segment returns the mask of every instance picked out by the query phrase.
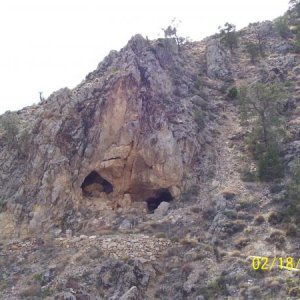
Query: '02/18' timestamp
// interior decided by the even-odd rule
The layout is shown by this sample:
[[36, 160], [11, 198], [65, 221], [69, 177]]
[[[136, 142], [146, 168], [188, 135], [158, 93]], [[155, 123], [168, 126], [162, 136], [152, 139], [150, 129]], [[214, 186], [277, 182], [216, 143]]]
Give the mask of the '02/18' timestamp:
[[287, 258], [281, 257], [276, 257], [272, 258], [255, 256], [253, 257], [252, 258], [252, 268], [255, 270], [271, 271], [274, 268], [282, 270], [299, 270], [298, 267], [300, 267], [300, 257], [298, 260], [293, 258], [294, 257], [285, 257]]

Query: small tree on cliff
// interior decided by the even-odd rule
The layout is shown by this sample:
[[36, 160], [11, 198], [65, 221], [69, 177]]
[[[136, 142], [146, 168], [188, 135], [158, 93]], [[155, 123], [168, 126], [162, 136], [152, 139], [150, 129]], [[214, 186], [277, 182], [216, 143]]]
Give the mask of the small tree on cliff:
[[259, 50], [259, 54], [263, 57], [265, 56], [265, 41], [268, 35], [268, 32], [262, 29], [262, 28], [259, 24], [259, 22], [255, 22], [257, 23], [251, 23], [250, 22], [249, 27], [252, 27], [254, 36], [253, 44], [254, 43], [258, 46]]
[[287, 17], [280, 17], [275, 23], [275, 27], [279, 35], [284, 39], [288, 39], [291, 35], [291, 31], [289, 27], [288, 22], [286, 18]]
[[28, 150], [30, 145], [30, 129], [22, 126], [22, 124], [16, 113], [12, 112], [7, 112], [0, 117], [0, 135], [2, 135], [4, 139], [5, 144], [9, 147], [10, 150], [17, 150], [18, 156], [20, 158], [26, 158], [28, 154]]
[[282, 137], [285, 135], [280, 117], [279, 102], [285, 97], [285, 93], [283, 87], [277, 84], [268, 84], [256, 83], [248, 87], [243, 86], [239, 90], [239, 102], [241, 117], [242, 121], [246, 121], [251, 125], [252, 130], [247, 139], [247, 142], [250, 150], [258, 161], [258, 173], [260, 179], [268, 181], [283, 175], [283, 167], [279, 155], [280, 142]]
[[183, 38], [185, 37], [178, 36], [177, 31], [179, 26], [181, 22], [182, 21], [178, 21], [174, 18], [169, 26], [166, 28], [164, 29], [163, 27], [162, 29], [164, 33], [165, 38], [175, 38], [177, 44], [179, 48], [186, 42], [188, 41], [188, 38]]
[[251, 61], [254, 64], [255, 63], [257, 58], [258, 58], [260, 52], [259, 45], [251, 41], [248, 41], [246, 44], [246, 49], [250, 57]]
[[16, 114], [14, 113], [8, 112], [1, 116], [0, 123], [2, 131], [3, 131], [5, 140], [7, 144], [10, 148], [12, 148], [16, 147], [17, 143], [17, 136], [19, 132], [19, 121]]
[[298, 159], [295, 164], [292, 168], [291, 173], [292, 176], [290, 181], [288, 185], [287, 184], [286, 196], [289, 206], [289, 210], [290, 214], [294, 215], [295, 214], [299, 215], [299, 210], [300, 210], [299, 206], [300, 202], [300, 159]]
[[236, 26], [233, 24], [226, 22], [223, 27], [219, 26], [219, 33], [221, 38], [221, 42], [233, 52], [234, 49], [237, 48], [238, 44], [238, 37], [236, 31]]

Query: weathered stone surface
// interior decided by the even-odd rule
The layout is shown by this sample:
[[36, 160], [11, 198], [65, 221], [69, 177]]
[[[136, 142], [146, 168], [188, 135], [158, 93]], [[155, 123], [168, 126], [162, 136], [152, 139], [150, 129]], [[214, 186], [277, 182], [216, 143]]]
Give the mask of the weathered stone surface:
[[[15, 212], [16, 218], [20, 219], [21, 214], [27, 216], [23, 220], [32, 232], [51, 229], [50, 219], [54, 219], [63, 224], [62, 229], [69, 228], [75, 230], [78, 225], [76, 213], [85, 206], [94, 205], [93, 211], [100, 210], [101, 203], [112, 208], [130, 208], [133, 202], [144, 201], [163, 188], [169, 189], [175, 197], [180, 196], [184, 172], [196, 166], [195, 157], [202, 149], [203, 145], [191, 111], [193, 103], [183, 100], [194, 96], [194, 79], [200, 68], [196, 55], [187, 52], [187, 56], [180, 54], [175, 39], [160, 39], [151, 43], [138, 34], [133, 37], [120, 52], [111, 52], [99, 65], [96, 70], [87, 75], [86, 79], [74, 89], [65, 88], [53, 93], [48, 99], [35, 106], [18, 111], [18, 117], [30, 130], [29, 140], [26, 160], [19, 157], [17, 153], [8, 157], [6, 144], [0, 151], [0, 178], [7, 178], [0, 182], [5, 199], [14, 199], [17, 204], [26, 201], [26, 210], [20, 204]], [[108, 195], [98, 181], [81, 188], [85, 179], [93, 170], [112, 185], [114, 191]], [[180, 113], [182, 122], [173, 122], [173, 118]], [[37, 212], [34, 207], [38, 204], [40, 208]], [[34, 213], [29, 217], [30, 212]]]
[[154, 217], [157, 218], [163, 217], [163, 216], [167, 214], [170, 204], [171, 203], [166, 202], [162, 201], [164, 202], [161, 202], [159, 206], [155, 209], [154, 213]]
[[229, 58], [227, 54], [222, 47], [219, 41], [215, 39], [212, 39], [212, 40], [208, 42], [206, 50], [207, 73], [208, 76], [214, 79], [221, 79], [226, 81], [230, 81], [232, 78], [232, 76], [229, 65]]
[[147, 287], [149, 279], [149, 275], [143, 268], [140, 262], [136, 260], [131, 260], [127, 263], [122, 262], [113, 260], [106, 260], [101, 266], [99, 272], [99, 287], [104, 290], [105, 290], [107, 294], [110, 294], [110, 299], [120, 299], [132, 286], [141, 290]]
[[66, 292], [62, 295], [61, 299], [64, 300], [76, 300], [76, 295], [75, 297], [72, 293], [68, 292]]
[[120, 230], [124, 230], [131, 229], [133, 226], [132, 222], [130, 220], [126, 219], [122, 221], [119, 227]]

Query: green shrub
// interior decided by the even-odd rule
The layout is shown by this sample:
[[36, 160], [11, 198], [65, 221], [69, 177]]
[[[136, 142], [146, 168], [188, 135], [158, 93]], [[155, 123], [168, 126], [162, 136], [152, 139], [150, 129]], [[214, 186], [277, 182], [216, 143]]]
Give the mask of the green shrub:
[[205, 297], [205, 299], [215, 299], [220, 298], [216, 296], [218, 295], [223, 295], [229, 296], [226, 284], [228, 282], [228, 278], [225, 277], [227, 276], [222, 276], [222, 275], [209, 282], [208, 283], [206, 287], [201, 287], [197, 292]]
[[295, 40], [293, 43], [293, 49], [295, 53], [300, 53], [300, 30], [299, 26], [297, 26]]
[[200, 76], [197, 76], [197, 79], [195, 81], [194, 86], [197, 90], [201, 90], [203, 86], [202, 80], [201, 80]]
[[6, 144], [10, 149], [16, 149], [19, 157], [23, 157], [23, 158], [27, 157], [29, 151], [30, 143], [30, 128], [21, 126], [23, 125], [16, 114], [16, 113], [7, 112], [7, 113], [1, 116], [0, 121], [0, 132], [3, 137]]
[[12, 148], [16, 147], [17, 143], [17, 136], [19, 132], [19, 121], [17, 115], [14, 113], [9, 112], [1, 116], [0, 120], [1, 130], [3, 133], [6, 142], [10, 148]]
[[283, 171], [284, 171], [282, 162], [281, 161], [279, 155], [278, 147], [276, 145], [272, 145], [272, 146], [268, 148], [266, 152], [263, 154], [259, 160], [258, 165], [258, 176], [260, 180], [265, 181], [271, 181], [274, 179], [283, 177]]
[[194, 113], [194, 120], [197, 124], [199, 129], [203, 129], [205, 126], [204, 114], [201, 109], [197, 109]]
[[42, 273], [38, 273], [34, 275], [33, 278], [35, 281], [41, 282], [43, 278], [43, 274]]
[[293, 42], [293, 51], [296, 53], [300, 53], [300, 40], [297, 40]]
[[275, 22], [275, 26], [278, 33], [282, 38], [286, 39], [291, 36], [291, 32], [288, 25], [286, 18], [282, 17], [281, 17]]
[[246, 49], [250, 57], [252, 63], [254, 64], [260, 53], [260, 49], [259, 45], [253, 42], [249, 41], [246, 45]]
[[262, 128], [260, 127], [255, 127], [257, 128], [253, 128], [252, 130], [245, 139], [245, 143], [246, 143], [248, 149], [256, 160], [260, 159], [260, 158], [266, 147], [262, 141]]
[[236, 87], [231, 87], [233, 88], [230, 88], [227, 95], [229, 99], [233, 100], [237, 98], [238, 94], [238, 91]]
[[288, 183], [286, 191], [286, 199], [288, 202], [289, 206], [287, 210], [288, 215], [293, 215], [299, 212], [300, 196], [300, 160], [298, 160], [295, 165], [292, 169], [292, 178], [290, 182]]
[[220, 33], [219, 33], [221, 42], [224, 46], [228, 48], [232, 51], [238, 46], [238, 36], [236, 32], [236, 26], [233, 24], [227, 22], [227, 23], [224, 24], [223, 28], [219, 26]]
[[275, 84], [265, 84], [257, 83], [247, 87], [241, 87], [239, 90], [239, 101], [240, 117], [242, 122], [248, 122], [248, 124], [252, 125], [252, 130], [247, 136], [245, 140], [249, 150], [257, 161], [258, 179], [265, 181], [270, 181], [276, 178], [282, 178], [284, 169], [279, 154], [280, 145], [285, 136], [284, 124], [280, 114], [279, 108], [286, 96], [286, 89], [283, 85]]
[[166, 233], [162, 232], [160, 232], [156, 234], [155, 237], [158, 238], [167, 238], [167, 237]]
[[243, 171], [242, 169], [241, 176], [241, 180], [245, 182], [255, 182], [257, 179], [257, 174], [255, 172], [251, 171], [248, 169], [244, 169]]

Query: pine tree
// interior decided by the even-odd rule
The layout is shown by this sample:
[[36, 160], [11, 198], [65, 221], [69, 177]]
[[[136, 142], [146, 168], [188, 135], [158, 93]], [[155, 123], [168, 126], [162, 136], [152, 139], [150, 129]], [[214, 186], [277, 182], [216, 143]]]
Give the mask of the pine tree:
[[233, 24], [226, 22], [228, 23], [225, 23], [223, 28], [219, 26], [221, 41], [221, 42], [233, 52], [234, 49], [237, 48], [238, 44], [238, 37], [236, 31], [236, 26]]
[[283, 169], [279, 154], [281, 140], [284, 135], [284, 132], [280, 115], [279, 104], [285, 96], [285, 93], [283, 87], [277, 84], [268, 84], [256, 83], [248, 87], [243, 86], [239, 90], [239, 103], [241, 120], [244, 122], [248, 122], [253, 129], [247, 138], [247, 142], [249, 149], [253, 154], [254, 158], [258, 160], [258, 175], [260, 179], [268, 181], [283, 175]]

